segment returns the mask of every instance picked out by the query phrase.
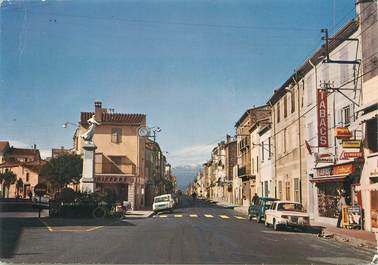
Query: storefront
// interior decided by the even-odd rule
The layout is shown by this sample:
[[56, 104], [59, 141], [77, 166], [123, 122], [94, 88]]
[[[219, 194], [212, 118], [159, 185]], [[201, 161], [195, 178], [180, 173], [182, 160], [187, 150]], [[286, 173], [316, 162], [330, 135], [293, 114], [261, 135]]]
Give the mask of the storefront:
[[360, 204], [359, 197], [355, 190], [355, 186], [359, 184], [360, 174], [360, 164], [355, 162], [348, 162], [350, 163], [340, 164], [316, 168], [316, 176], [310, 181], [316, 185], [317, 193], [317, 197], [318, 213], [319, 217], [332, 218], [338, 218], [338, 213], [337, 204], [341, 193], [345, 191], [346, 197], [346, 201], [348, 205]]
[[96, 190], [96, 191], [101, 192], [105, 192], [105, 191], [113, 193], [117, 201], [129, 201], [129, 189], [131, 185], [133, 186], [134, 181], [134, 177], [127, 176], [122, 174], [98, 174], [95, 176]]

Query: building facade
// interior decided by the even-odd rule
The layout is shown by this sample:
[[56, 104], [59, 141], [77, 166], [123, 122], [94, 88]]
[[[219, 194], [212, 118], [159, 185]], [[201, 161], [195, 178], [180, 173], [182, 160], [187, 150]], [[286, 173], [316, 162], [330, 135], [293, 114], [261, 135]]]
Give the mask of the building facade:
[[74, 137], [76, 154], [83, 155], [82, 147], [84, 143], [80, 136], [87, 130], [89, 125], [87, 121], [94, 114], [96, 119], [101, 125], [97, 127], [93, 137], [93, 141], [97, 147], [95, 157], [95, 190], [100, 192], [105, 191], [112, 192], [118, 200], [130, 202], [133, 209], [143, 208], [145, 205], [145, 187], [148, 179], [145, 176], [145, 138], [138, 135], [138, 129], [141, 127], [146, 127], [146, 115], [140, 114], [113, 113], [102, 107], [102, 103], [97, 101], [94, 112], [81, 112], [79, 128], [76, 131]]
[[378, 6], [378, 2], [365, 2], [361, 1], [357, 6], [357, 10], [360, 15], [359, 18], [361, 30], [362, 66], [362, 103], [357, 109], [357, 113], [358, 117], [356, 122], [356, 126], [362, 126], [362, 134], [364, 139], [362, 145], [362, 149], [364, 157], [364, 165], [361, 174], [360, 185], [356, 188], [361, 195], [361, 203], [365, 213], [365, 230], [378, 232], [378, 51], [378, 16], [377, 12]]
[[2, 197], [6, 197], [13, 198], [17, 197], [24, 198], [28, 198], [29, 191], [33, 193], [34, 186], [44, 181], [43, 179], [39, 174], [41, 168], [45, 163], [45, 161], [41, 159], [39, 150], [35, 147], [30, 149], [24, 148], [16, 148], [9, 145], [9, 142], [5, 141], [0, 141], [0, 172], [3, 173], [7, 171], [12, 171], [16, 176], [15, 182], [10, 184], [9, 188], [3, 180], [0, 186], [1, 190], [0, 193]]

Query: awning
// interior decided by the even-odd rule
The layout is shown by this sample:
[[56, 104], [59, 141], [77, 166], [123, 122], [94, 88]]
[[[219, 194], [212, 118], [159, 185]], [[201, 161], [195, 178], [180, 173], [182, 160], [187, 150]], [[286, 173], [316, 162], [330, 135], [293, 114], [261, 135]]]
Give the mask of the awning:
[[378, 109], [371, 111], [366, 113], [366, 114], [361, 115], [357, 120], [352, 123], [349, 127], [350, 130], [355, 130], [364, 123], [371, 119], [378, 117]]
[[325, 182], [334, 182], [343, 181], [346, 177], [350, 175], [351, 174], [343, 174], [339, 175], [334, 175], [322, 177], [315, 177], [311, 179], [310, 178], [310, 182], [320, 183]]
[[135, 182], [135, 180], [134, 176], [131, 176], [123, 174], [96, 174], [94, 178], [94, 182], [97, 183], [116, 184], [131, 184]]
[[252, 179], [256, 179], [256, 176], [254, 175], [242, 175], [238, 177], [242, 179], [242, 181], [246, 181]]

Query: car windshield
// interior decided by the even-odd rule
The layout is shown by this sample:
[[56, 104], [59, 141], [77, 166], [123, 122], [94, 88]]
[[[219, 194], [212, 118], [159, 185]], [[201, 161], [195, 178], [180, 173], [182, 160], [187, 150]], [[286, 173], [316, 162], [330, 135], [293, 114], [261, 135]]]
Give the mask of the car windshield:
[[292, 211], [303, 212], [303, 206], [301, 204], [295, 203], [282, 203], [278, 205], [277, 210], [284, 211]]
[[273, 201], [265, 201], [264, 207], [265, 206], [266, 207], [270, 207], [272, 205]]
[[169, 197], [167, 196], [163, 196], [165, 197], [156, 197], [154, 200], [155, 203], [164, 202], [168, 202], [169, 201]]

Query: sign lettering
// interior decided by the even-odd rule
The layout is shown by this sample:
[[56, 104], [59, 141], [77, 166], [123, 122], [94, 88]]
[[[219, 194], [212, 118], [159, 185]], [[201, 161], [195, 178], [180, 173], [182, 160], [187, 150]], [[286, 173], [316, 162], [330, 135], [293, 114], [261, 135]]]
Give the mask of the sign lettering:
[[321, 147], [328, 147], [328, 126], [327, 105], [327, 100], [328, 92], [324, 90], [318, 89], [317, 90], [317, 103], [318, 109], [317, 107], [318, 127], [318, 146]]

